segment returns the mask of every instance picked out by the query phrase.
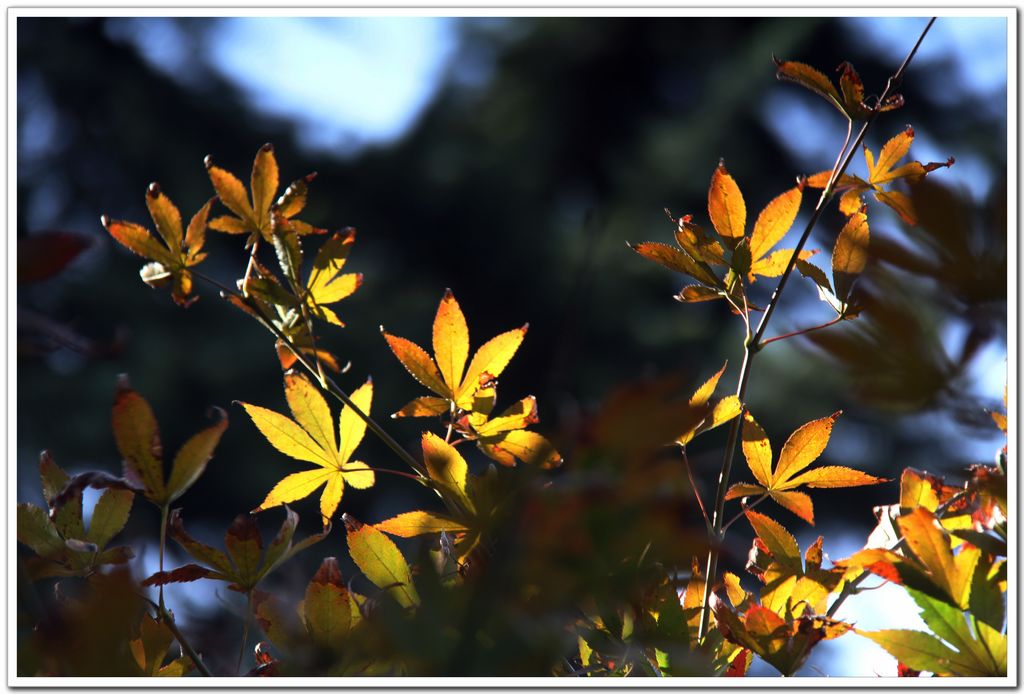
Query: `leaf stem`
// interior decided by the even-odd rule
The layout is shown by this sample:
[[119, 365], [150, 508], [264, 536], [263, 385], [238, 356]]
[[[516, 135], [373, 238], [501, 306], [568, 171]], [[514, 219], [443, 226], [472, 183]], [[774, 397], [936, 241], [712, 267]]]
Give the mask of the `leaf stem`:
[[723, 526], [721, 532], [724, 534], [733, 523], [745, 516], [745, 512], [754, 508], [766, 499], [768, 498], [768, 494], [761, 494], [755, 501], [748, 505], [743, 505], [741, 511], [726, 523]]
[[710, 535], [712, 532], [712, 526], [711, 521], [704, 504], [691, 467], [688, 458], [685, 447], [680, 447], [684, 464], [690, 484], [705, 522], [707, 531]]
[[247, 593], [247, 602], [246, 613], [243, 624], [243, 629], [236, 667], [236, 675], [241, 674], [241, 666], [244, 654], [246, 644], [248, 640], [249, 630], [253, 609], [253, 592], [251, 588]]
[[195, 276], [218, 287], [222, 293], [232, 295], [241, 300], [260, 317], [260, 321], [266, 327], [291, 351], [298, 361], [318, 382], [321, 388], [350, 409], [367, 424], [368, 428], [379, 438], [401, 459], [423, 478], [430, 479], [422, 466], [375, 421], [353, 402], [349, 396], [329, 377], [310, 363], [290, 338], [277, 326], [264, 316], [259, 306], [253, 303], [248, 297], [233, 290], [201, 273], [193, 272]]
[[[806, 244], [824, 209], [833, 196], [834, 182], [839, 180], [850, 164], [854, 155], [880, 111], [875, 108], [865, 121], [852, 145], [847, 150], [845, 142], [830, 177], [829, 184], [824, 189], [776, 287], [754, 334], [746, 340], [743, 362], [738, 380], [737, 397], [745, 405], [745, 396], [753, 358], [762, 346], [760, 342], [778, 305], [782, 293], [792, 273], [800, 253]], [[710, 620], [710, 599], [717, 574], [719, 554], [719, 546], [723, 540], [722, 517], [731, 469], [742, 421], [742, 414], [732, 421], [718, 481], [718, 486], [712, 522], [712, 544], [706, 566], [703, 606], [698, 638], [702, 643], [706, 636]], [[888, 79], [884, 90], [878, 101], [880, 106], [901, 81], [906, 70], [936, 18], [932, 16], [897, 72]]]
[[[164, 503], [161, 507], [161, 520], [159, 544], [159, 569], [161, 573], [164, 571], [164, 562], [166, 543], [167, 525], [169, 509], [169, 503]], [[161, 610], [165, 610], [164, 595], [163, 590], [164, 586], [161, 584], [158, 591], [159, 606]]]
[[835, 325], [843, 320], [843, 316], [837, 316], [836, 318], [823, 324], [818, 325], [777, 336], [764, 340], [760, 344], [761, 348], [773, 342], [806, 334]]

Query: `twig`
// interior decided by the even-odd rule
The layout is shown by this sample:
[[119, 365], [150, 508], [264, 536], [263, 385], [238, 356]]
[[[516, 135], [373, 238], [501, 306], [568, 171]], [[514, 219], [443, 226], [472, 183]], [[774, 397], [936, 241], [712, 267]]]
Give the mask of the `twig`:
[[731, 525], [741, 518], [745, 516], [745, 512], [754, 508], [766, 499], [768, 498], [768, 494], [763, 494], [756, 499], [755, 501], [748, 505], [743, 504], [742, 510], [726, 523], [723, 526], [721, 532], [725, 533]]
[[[824, 209], [833, 196], [835, 182], [839, 180], [850, 164], [853, 157], [879, 113], [877, 109], [872, 111], [864, 123], [855, 141], [849, 148], [845, 155], [841, 152], [832, 173], [775, 289], [753, 336], [747, 339], [736, 394], [741, 403], [745, 403], [745, 396], [753, 358], [762, 346], [760, 342], [778, 305], [780, 297], [792, 273], [800, 253], [806, 244]], [[722, 519], [726, 493], [736, 446], [739, 439], [742, 417], [737, 417], [731, 425], [719, 477], [714, 514], [712, 520], [713, 528], [712, 545], [709, 551], [705, 575], [706, 580], [698, 639], [702, 642], [707, 633], [710, 620], [710, 599], [717, 572], [719, 554], [718, 547], [722, 540]], [[929, 21], [897, 72], [889, 78], [877, 103], [882, 104], [901, 81], [906, 70], [936, 18], [932, 17]]]
[[681, 447], [681, 451], [685, 468], [692, 488], [701, 512], [705, 521], [706, 527], [709, 534], [713, 531], [711, 521], [704, 504], [691, 467], [688, 458], [685, 448]]
[[166, 608], [154, 602], [144, 595], [139, 596], [152, 607], [156, 611], [161, 622], [165, 624], [174, 636], [180, 646], [185, 653], [192, 661], [199, 672], [206, 677], [212, 677], [214, 676], [177, 626], [173, 617]]
[[825, 323], [811, 327], [776, 336], [762, 341], [760, 345], [761, 349], [770, 343], [810, 333], [814, 331], [826, 328], [836, 324], [842, 321], [844, 317], [840, 315], [834, 319]]

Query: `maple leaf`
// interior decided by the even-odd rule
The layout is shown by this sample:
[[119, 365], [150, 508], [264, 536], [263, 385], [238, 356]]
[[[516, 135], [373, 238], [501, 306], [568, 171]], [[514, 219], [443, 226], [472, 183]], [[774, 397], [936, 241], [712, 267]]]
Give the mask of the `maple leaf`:
[[[278, 451], [298, 460], [314, 463], [317, 468], [288, 475], [277, 484], [253, 513], [304, 498], [326, 484], [320, 500], [320, 509], [324, 526], [328, 525], [340, 502], [346, 483], [357, 489], [366, 489], [374, 485], [375, 475], [364, 462], [350, 460], [365, 433], [367, 424], [352, 408], [344, 406], [340, 415], [337, 441], [329, 407], [317, 388], [303, 374], [285, 373], [285, 394], [293, 419], [273, 411], [246, 403], [240, 403], [260, 431]], [[368, 379], [366, 383], [351, 394], [351, 401], [364, 413], [369, 413], [372, 399], [372, 381]]]
[[114, 239], [133, 252], [151, 261], [140, 270], [140, 276], [147, 285], [156, 288], [170, 285], [173, 300], [182, 307], [190, 306], [198, 297], [190, 297], [193, 282], [189, 269], [201, 263], [207, 255], [202, 252], [212, 198], [192, 218], [184, 235], [180, 211], [161, 190], [157, 183], [151, 183], [146, 192], [146, 204], [163, 245], [145, 227], [128, 221], [112, 220], [104, 214], [101, 218], [101, 223]]
[[294, 218], [305, 206], [309, 183], [316, 177], [316, 173], [312, 173], [292, 183], [275, 202], [274, 198], [279, 185], [279, 172], [272, 144], [268, 143], [260, 148], [254, 160], [251, 177], [251, 197], [247, 194], [244, 184], [231, 173], [213, 164], [212, 156], [207, 156], [204, 161], [209, 177], [219, 199], [233, 214], [217, 217], [210, 221], [210, 228], [227, 234], [250, 234], [246, 246], [260, 238], [271, 242], [274, 230], [274, 213], [287, 220], [288, 226], [300, 235], [321, 234], [327, 232]]
[[327, 306], [338, 302], [354, 293], [362, 285], [363, 277], [361, 273], [341, 273], [355, 239], [356, 233], [355, 229], [350, 228], [333, 235], [322, 245], [315, 258], [305, 288], [304, 297], [313, 315], [337, 326], [344, 327], [344, 323]]
[[723, 367], [704, 383], [691, 397], [689, 401], [691, 415], [686, 423], [686, 430], [675, 442], [684, 447], [698, 435], [727, 422], [739, 415], [742, 408], [738, 397], [733, 395], [718, 399], [712, 402], [711, 398], [726, 367], [727, 362]]
[[827, 466], [806, 470], [823, 452], [829, 440], [833, 423], [841, 413], [809, 422], [795, 431], [786, 442], [773, 469], [770, 443], [764, 431], [750, 413], [745, 412], [742, 432], [742, 447], [749, 468], [758, 484], [738, 483], [729, 488], [725, 498], [729, 500], [749, 496], [768, 495], [780, 505], [814, 525], [813, 505], [808, 495], [795, 489], [804, 486], [810, 488], [840, 488], [876, 484], [888, 481], [844, 466]]
[[25, 562], [28, 575], [34, 580], [57, 576], [90, 576], [102, 565], [122, 564], [134, 558], [134, 552], [127, 546], [107, 548], [108, 542], [126, 526], [135, 496], [131, 489], [115, 488], [104, 489], [95, 506], [87, 529], [83, 516], [82, 489], [78, 487], [67, 491], [72, 479], [53, 459], [49, 452], [43, 451], [40, 456], [39, 469], [46, 509], [27, 503], [17, 504], [17, 540], [32, 550], [36, 555]]
[[113, 430], [117, 447], [123, 459], [124, 477], [140, 490], [146, 498], [158, 507], [166, 506], [175, 501], [189, 489], [203, 473], [228, 425], [227, 414], [221, 408], [211, 408], [217, 419], [215, 423], [194, 435], [183, 444], [174, 457], [169, 475], [165, 478], [162, 446], [157, 422], [151, 406], [141, 395], [132, 389], [127, 376], [122, 374], [118, 379], [112, 415]]
[[526, 334], [529, 324], [500, 334], [482, 345], [473, 356], [466, 368], [469, 351], [468, 329], [464, 315], [450, 289], [446, 290], [435, 317], [433, 328], [434, 360], [423, 349], [409, 340], [389, 334], [381, 325], [381, 331], [395, 355], [413, 378], [437, 395], [413, 399], [392, 416], [428, 416], [456, 410], [473, 411], [475, 395], [479, 389], [497, 378], [514, 355]]
[[[905, 130], [890, 139], [883, 145], [877, 159], [867, 145], [862, 145], [868, 172], [867, 180], [851, 174], [844, 174], [834, 185], [834, 191], [841, 194], [839, 205], [840, 211], [849, 217], [864, 208], [863, 194], [870, 191], [877, 201], [884, 203], [892, 209], [910, 226], [918, 224], [918, 217], [910, 197], [899, 191], [886, 188], [894, 182], [901, 179], [911, 184], [919, 182], [929, 173], [937, 169], [951, 166], [956, 162], [952, 156], [945, 162], [933, 162], [926, 164], [914, 160], [897, 167], [897, 163], [907, 155], [915, 134], [913, 128], [908, 125]], [[807, 185], [813, 188], [824, 188], [831, 176], [832, 171], [823, 171], [807, 177]]]
[[187, 564], [174, 570], [157, 572], [141, 582], [141, 586], [162, 585], [206, 579], [225, 581], [230, 589], [245, 593], [251, 592], [262, 579], [299, 552], [324, 539], [331, 530], [326, 525], [322, 533], [310, 536], [297, 543], [292, 542], [299, 520], [298, 514], [285, 506], [286, 516], [278, 532], [265, 550], [256, 515], [249, 513], [238, 514], [225, 532], [225, 552], [196, 540], [184, 528], [180, 509], [174, 509], [170, 514], [168, 526], [170, 536], [191, 556], [202, 564]]
[[794, 61], [785, 61], [772, 57], [777, 67], [776, 75], [778, 79], [792, 81], [819, 95], [834, 106], [850, 120], [867, 120], [872, 114], [894, 110], [903, 106], [904, 100], [900, 94], [889, 95], [882, 103], [866, 104], [863, 83], [851, 63], [845, 61], [839, 65], [836, 71], [841, 73], [838, 90], [828, 78], [817, 69], [806, 64]]
[[458, 430], [468, 439], [476, 441], [478, 447], [484, 454], [503, 465], [512, 467], [517, 459], [525, 463], [535, 463], [546, 469], [561, 465], [562, 457], [546, 438], [534, 432], [526, 431], [526, 427], [538, 422], [536, 397], [529, 396], [512, 405], [499, 415], [491, 418], [497, 389], [492, 385], [477, 391], [474, 398], [472, 411], [457, 421]]
[[861, 306], [852, 303], [853, 289], [858, 279], [866, 267], [868, 259], [869, 229], [866, 215], [863, 209], [850, 215], [838, 236], [832, 256], [832, 267], [834, 291], [823, 271], [806, 260], [797, 260], [796, 267], [802, 275], [815, 283], [818, 289], [821, 300], [830, 305], [842, 319], [854, 318], [860, 314]]
[[[739, 307], [746, 303], [739, 280], [744, 277], [754, 283], [756, 276], [777, 277], [784, 272], [793, 254], [793, 249], [771, 251], [790, 229], [798, 213], [802, 198], [803, 182], [773, 199], [759, 214], [750, 235], [746, 235], [747, 207], [738, 185], [721, 160], [712, 177], [708, 193], [708, 208], [709, 216], [721, 242], [692, 221], [692, 215], [685, 215], [677, 220], [668, 215], [677, 225], [675, 236], [678, 248], [654, 241], [629, 245], [638, 254], [671, 270], [688, 275], [700, 284], [684, 287], [676, 298], [684, 302], [696, 302], [727, 298]], [[714, 270], [715, 266], [728, 268], [724, 279], [719, 277]], [[806, 260], [817, 251], [801, 251], [799, 258]]]

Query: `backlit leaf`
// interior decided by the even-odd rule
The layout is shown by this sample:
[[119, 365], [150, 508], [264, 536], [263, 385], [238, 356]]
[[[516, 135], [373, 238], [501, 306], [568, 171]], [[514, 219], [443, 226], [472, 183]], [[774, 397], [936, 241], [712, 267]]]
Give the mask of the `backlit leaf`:
[[799, 486], [803, 485], [814, 488], [842, 488], [878, 484], [889, 480], [873, 476], [854, 469], [841, 466], [823, 466], [805, 472], [787, 482], [787, 486]]
[[149, 186], [146, 196], [146, 204], [158, 232], [172, 253], [180, 251], [183, 238], [181, 214], [178, 209], [161, 191], [158, 185], [154, 183]]
[[279, 184], [279, 175], [278, 168], [272, 144], [266, 143], [258, 150], [254, 162], [251, 176], [252, 206], [255, 213], [257, 224], [264, 225], [269, 222], [269, 211]]
[[[339, 418], [339, 439], [338, 460], [343, 464], [347, 463], [357, 447], [364, 437], [367, 425], [365, 421], [352, 407], [344, 405]], [[353, 405], [364, 414], [369, 414], [371, 408], [373, 393], [372, 380], [368, 379], [365, 383], [350, 394], [350, 399]]]
[[963, 609], [967, 608], [972, 575], [979, 558], [980, 550], [967, 546], [954, 556], [950, 547], [949, 538], [937, 527], [934, 514], [921, 507], [901, 516], [897, 521], [908, 546], [929, 572], [933, 580], [951, 600], [953, 604]]
[[779, 483], [792, 478], [795, 474], [804, 469], [817, 459], [824, 450], [828, 442], [833, 424], [841, 412], [837, 412], [831, 416], [810, 422], [800, 427], [791, 435], [782, 448], [772, 480], [774, 486], [780, 486]]
[[339, 566], [334, 557], [326, 557], [307, 587], [302, 609], [305, 622], [310, 634], [316, 642], [322, 646], [337, 650], [341, 649], [343, 640], [349, 632], [351, 623], [351, 610], [349, 593], [343, 582]]
[[528, 329], [528, 324], [500, 334], [482, 345], [473, 356], [467, 369], [462, 384], [456, 394], [456, 402], [458, 406], [467, 409], [466, 405], [470, 403], [473, 395], [481, 385], [481, 379], [485, 377], [492, 380], [502, 373], [522, 342]]
[[443, 398], [428, 396], [424, 396], [415, 399], [406, 404], [398, 411], [391, 416], [394, 418], [407, 417], [439, 416], [449, 411], [449, 401]]
[[746, 510], [745, 515], [759, 538], [763, 541], [777, 562], [784, 564], [789, 564], [797, 566], [801, 565], [801, 555], [796, 540], [776, 521], [755, 511]]
[[810, 524], [814, 526], [814, 515], [813, 504], [809, 496], [803, 492], [791, 491], [772, 491], [770, 494], [774, 501]]
[[899, 629], [873, 631], [857, 631], [858, 634], [870, 639], [883, 648], [900, 662], [914, 669], [959, 676], [984, 676], [988, 674], [969, 656], [959, 654], [928, 633], [913, 630]]
[[422, 446], [424, 463], [431, 478], [456, 492], [467, 504], [470, 500], [466, 494], [466, 483], [468, 468], [466, 461], [456, 449], [436, 435], [430, 432], [424, 432], [422, 439]]
[[389, 538], [374, 527], [363, 524], [348, 515], [343, 515], [347, 536], [347, 541], [350, 555], [355, 563], [367, 578], [379, 588], [390, 593], [401, 606], [406, 607], [416, 606], [420, 599], [413, 584], [410, 568], [399, 550]]
[[305, 376], [294, 373], [285, 373], [284, 378], [284, 389], [289, 408], [295, 421], [309, 434], [322, 450], [326, 458], [337, 447], [332, 416], [328, 404], [318, 389]]
[[468, 329], [464, 315], [450, 290], [446, 290], [438, 308], [433, 325], [433, 344], [435, 359], [444, 380], [452, 392], [457, 392], [462, 382], [462, 378], [469, 351], [469, 342]]
[[636, 252], [642, 256], [672, 271], [688, 275], [705, 285], [713, 287], [722, 287], [722, 282], [709, 270], [701, 267], [699, 263], [683, 251], [663, 243], [655, 242], [643, 242], [629, 246]]
[[831, 81], [822, 73], [816, 69], [803, 63], [792, 61], [782, 61], [775, 59], [777, 70], [776, 74], [777, 78], [792, 81], [816, 93], [824, 98], [837, 108], [845, 115], [847, 115], [839, 95]]
[[444, 383], [440, 372], [430, 357], [422, 348], [407, 339], [388, 334], [381, 326], [381, 331], [392, 351], [413, 378], [422, 385], [441, 396], [449, 399], [452, 395], [450, 390]]
[[742, 448], [749, 468], [757, 481], [766, 487], [770, 485], [772, 478], [772, 454], [770, 444], [766, 434], [750, 413], [745, 412], [742, 430]]
[[212, 408], [217, 419], [216, 423], [194, 435], [179, 449], [174, 459], [170, 476], [167, 483], [168, 503], [173, 502], [188, 490], [203, 473], [228, 425], [228, 418], [226, 412], [219, 408]]
[[836, 296], [843, 302], [847, 301], [855, 281], [866, 267], [868, 256], [869, 232], [866, 214], [858, 212], [850, 217], [838, 235], [832, 259], [832, 267], [836, 290]]
[[245, 403], [241, 404], [256, 426], [272, 446], [280, 452], [290, 457], [330, 468], [333, 462], [333, 455], [328, 456], [306, 431], [291, 419], [265, 408]]
[[802, 198], [802, 188], [797, 186], [781, 194], [771, 201], [760, 213], [755, 223], [750, 240], [750, 247], [753, 263], [765, 257], [772, 248], [782, 239], [792, 226], [798, 212]]
[[120, 489], [106, 489], [101, 495], [93, 510], [86, 539], [96, 545], [101, 550], [105, 548], [109, 541], [123, 529], [127, 522], [134, 500], [134, 493], [128, 490]]
[[162, 459], [162, 447], [156, 420], [151, 408], [144, 398], [132, 390], [126, 376], [121, 375], [118, 380], [112, 415], [113, 430], [118, 449], [124, 462], [125, 476], [143, 486], [149, 499], [163, 499], [165, 492]]
[[445, 532], [464, 532], [468, 529], [462, 524], [444, 516], [433, 512], [418, 510], [403, 513], [374, 525], [374, 527], [383, 532], [400, 537], [413, 537], [426, 534]]
[[724, 240], [734, 246], [744, 237], [746, 218], [746, 209], [744, 200], [738, 186], [732, 176], [728, 174], [723, 162], [720, 162], [712, 177], [708, 197], [708, 205], [709, 215], [716, 230]]
[[230, 525], [225, 536], [225, 543], [228, 554], [231, 559], [242, 582], [246, 583], [253, 580], [257, 575], [262, 556], [263, 544], [255, 516], [248, 513], [238, 514]]

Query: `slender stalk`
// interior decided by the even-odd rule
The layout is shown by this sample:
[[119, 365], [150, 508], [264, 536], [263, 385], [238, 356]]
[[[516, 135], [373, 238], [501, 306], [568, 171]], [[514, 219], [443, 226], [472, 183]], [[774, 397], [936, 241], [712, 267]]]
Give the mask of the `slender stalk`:
[[[737, 398], [744, 403], [753, 358], [762, 347], [761, 340], [778, 305], [782, 293], [792, 273], [800, 253], [806, 244], [824, 209], [833, 196], [835, 184], [850, 165], [853, 157], [879, 113], [878, 109], [872, 111], [861, 128], [854, 143], [846, 149], [849, 138], [844, 143], [845, 156], [842, 149], [830, 177], [776, 287], [754, 334], [746, 340], [744, 358], [738, 381]], [[730, 430], [719, 478], [712, 525], [711, 547], [706, 566], [703, 607], [698, 639], [702, 641], [707, 633], [710, 619], [710, 598], [716, 579], [720, 545], [723, 540], [722, 517], [735, 449], [738, 442], [742, 420], [742, 416], [733, 420]], [[932, 16], [897, 72], [888, 79], [886, 86], [878, 101], [880, 106], [901, 81], [906, 70], [936, 18]]]
[[818, 325], [777, 336], [764, 340], [760, 344], [761, 349], [770, 343], [806, 334], [835, 325], [843, 320], [843, 316], [837, 316], [836, 318], [823, 324]]
[[260, 321], [291, 351], [298, 361], [319, 383], [322, 389], [348, 407], [367, 424], [368, 428], [390, 448], [400, 458], [423, 478], [428, 478], [427, 473], [417, 461], [374, 420], [355, 404], [348, 395], [329, 377], [325, 375], [321, 378], [322, 371], [308, 361], [301, 351], [286, 334], [263, 315], [258, 306], [252, 303], [248, 297], [232, 290], [221, 283], [201, 273], [193, 272], [194, 276], [210, 283], [220, 289], [222, 293], [233, 295], [243, 301], [261, 317]]
[[243, 659], [246, 644], [248, 640], [249, 630], [253, 609], [253, 593], [251, 589], [247, 593], [247, 600], [246, 613], [243, 625], [243, 629], [236, 667], [236, 675], [241, 674], [241, 666]]
[[[166, 543], [167, 525], [169, 509], [169, 504], [166, 503], [161, 506], [161, 520], [159, 544], [159, 569], [161, 573], [164, 571], [164, 560]], [[165, 606], [164, 600], [163, 583], [159, 587], [158, 597], [160, 610], [163, 610]]]
[[763, 494], [756, 499], [755, 501], [748, 505], [743, 505], [742, 510], [722, 526], [722, 533], [725, 533], [728, 529], [732, 525], [741, 518], [744, 517], [746, 511], [751, 510], [768, 498], [768, 494]]
[[161, 622], [165, 624], [174, 636], [181, 648], [185, 653], [193, 662], [197, 670], [204, 676], [209, 677], [214, 677], [210, 671], [184, 635], [177, 626], [173, 617], [166, 608], [154, 602], [145, 596], [139, 596], [145, 601], [149, 603], [156, 611]]
[[684, 465], [697, 502], [704, 519], [708, 533], [712, 533], [712, 526], [711, 521], [704, 504], [694, 475], [686, 453], [685, 448], [681, 448]]
[[247, 265], [242, 284], [242, 295], [247, 298], [248, 296], [247, 290], [248, 282], [255, 264], [257, 251], [258, 249], [260, 238], [258, 234], [255, 238], [250, 250], [250, 253]]

